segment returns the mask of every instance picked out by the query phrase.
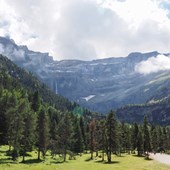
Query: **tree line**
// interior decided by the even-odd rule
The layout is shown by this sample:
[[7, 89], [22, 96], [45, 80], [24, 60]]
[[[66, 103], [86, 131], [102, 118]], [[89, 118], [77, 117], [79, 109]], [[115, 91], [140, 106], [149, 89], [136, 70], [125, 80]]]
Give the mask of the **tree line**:
[[8, 154], [15, 161], [21, 155], [24, 163], [27, 152], [37, 150], [37, 160], [44, 159], [48, 150], [53, 158], [58, 154], [63, 155], [63, 161], [66, 161], [66, 155], [69, 155], [69, 159], [74, 159], [75, 155], [90, 151], [92, 160], [96, 156], [100, 156], [103, 162], [105, 159], [105, 154], [108, 162], [112, 162], [112, 154], [121, 155], [121, 153], [135, 153], [139, 156], [147, 155], [148, 152], [165, 152], [170, 150], [170, 127], [163, 127], [149, 124], [146, 115], [142, 124], [133, 123], [133, 124], [122, 123], [117, 120], [114, 111], [110, 111], [107, 116], [102, 116], [91, 119], [68, 111], [68, 110], [61, 111], [48, 104], [44, 103], [38, 92], [39, 91], [31, 92], [27, 92], [26, 90], [15, 84], [11, 77], [5, 74], [0, 74], [0, 145], [8, 144], [9, 148]]

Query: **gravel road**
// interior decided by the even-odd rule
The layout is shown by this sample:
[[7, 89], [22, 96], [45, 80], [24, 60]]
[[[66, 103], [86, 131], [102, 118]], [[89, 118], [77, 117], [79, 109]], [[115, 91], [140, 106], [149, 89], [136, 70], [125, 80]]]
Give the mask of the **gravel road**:
[[170, 155], [157, 153], [156, 154], [150, 153], [150, 158], [151, 158], [161, 163], [163, 163], [169, 165], [170, 165]]

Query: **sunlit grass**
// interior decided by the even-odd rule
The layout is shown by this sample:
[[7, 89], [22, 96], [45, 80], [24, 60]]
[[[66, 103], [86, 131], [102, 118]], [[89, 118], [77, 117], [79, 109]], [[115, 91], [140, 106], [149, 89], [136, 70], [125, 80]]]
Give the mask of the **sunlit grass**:
[[4, 147], [0, 147], [0, 170], [114, 170], [112, 169], [119, 170], [169, 170], [170, 166], [164, 165], [152, 160], [148, 161], [141, 157], [140, 158], [135, 155], [132, 155], [124, 154], [120, 157], [114, 156], [113, 154], [112, 161], [114, 161], [110, 164], [109, 165], [106, 161], [104, 162], [101, 161], [101, 158], [97, 157], [98, 158], [94, 157], [94, 160], [90, 160], [90, 154], [84, 154], [81, 156], [76, 156], [76, 160], [68, 160], [64, 163], [61, 161], [63, 161], [61, 157], [57, 156], [53, 159], [51, 157], [49, 152], [45, 160], [46, 161], [37, 161], [37, 155], [36, 151], [29, 153], [29, 155], [26, 159], [26, 163], [21, 163], [22, 159], [23, 158], [19, 158], [18, 162], [14, 162], [7, 156], [5, 154], [8, 149], [8, 146], [2, 146]]

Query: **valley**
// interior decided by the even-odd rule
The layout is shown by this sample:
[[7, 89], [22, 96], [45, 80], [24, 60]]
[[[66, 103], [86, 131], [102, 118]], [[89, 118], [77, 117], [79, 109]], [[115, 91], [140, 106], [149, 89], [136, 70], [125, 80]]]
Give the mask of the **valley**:
[[[169, 97], [169, 93], [166, 93], [164, 89], [170, 86], [170, 81], [169, 70], [160, 70], [149, 73], [146, 74], [143, 64], [145, 62], [159, 58], [162, 55], [157, 52], [143, 53], [136, 52], [130, 54], [126, 57], [110, 58], [89, 61], [73, 60], [54, 61], [47, 53], [43, 53], [30, 51], [26, 46], [19, 46], [15, 44], [13, 40], [1, 37], [0, 40], [0, 44], [2, 47], [1, 53], [5, 55], [20, 66], [35, 74], [56, 93], [65, 97], [72, 101], [77, 103], [86, 108], [94, 112], [105, 113], [112, 109], [116, 109], [126, 105], [141, 104], [155, 102], [151, 99], [156, 95], [159, 100], [163, 100]], [[164, 57], [170, 55], [164, 53]], [[144, 69], [142, 73], [140, 69]], [[165, 94], [161, 94], [163, 90]]]

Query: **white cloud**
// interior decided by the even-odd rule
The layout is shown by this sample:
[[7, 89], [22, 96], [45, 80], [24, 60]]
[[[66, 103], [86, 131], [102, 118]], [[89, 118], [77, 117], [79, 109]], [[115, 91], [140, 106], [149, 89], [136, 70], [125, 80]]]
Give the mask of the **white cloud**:
[[135, 71], [141, 74], [146, 74], [155, 73], [161, 71], [170, 70], [170, 56], [161, 55], [157, 55], [159, 56], [149, 58], [148, 60], [144, 61], [143, 61], [139, 63], [135, 66]]
[[0, 43], [0, 54], [1, 54], [8, 57], [9, 58], [16, 61], [19, 60], [17, 61], [25, 60], [25, 54], [24, 50], [20, 49], [16, 49], [12, 44], [5, 47], [4, 48], [3, 44]]
[[29, 0], [25, 1], [21, 0], [0, 0], [0, 26], [0, 35], [8, 35], [16, 41], [16, 43], [28, 45], [32, 50], [51, 52], [49, 53], [57, 59], [72, 58], [88, 60], [90, 59], [114, 56], [124, 56], [133, 51], [138, 51], [145, 52], [158, 50], [163, 53], [168, 51], [170, 48], [170, 21], [168, 17], [169, 12], [167, 8], [163, 8], [160, 4], [167, 1], [165, 0], [144, 0], [140, 1], [132, 0], [73, 0], [66, 1], [62, 0]]

